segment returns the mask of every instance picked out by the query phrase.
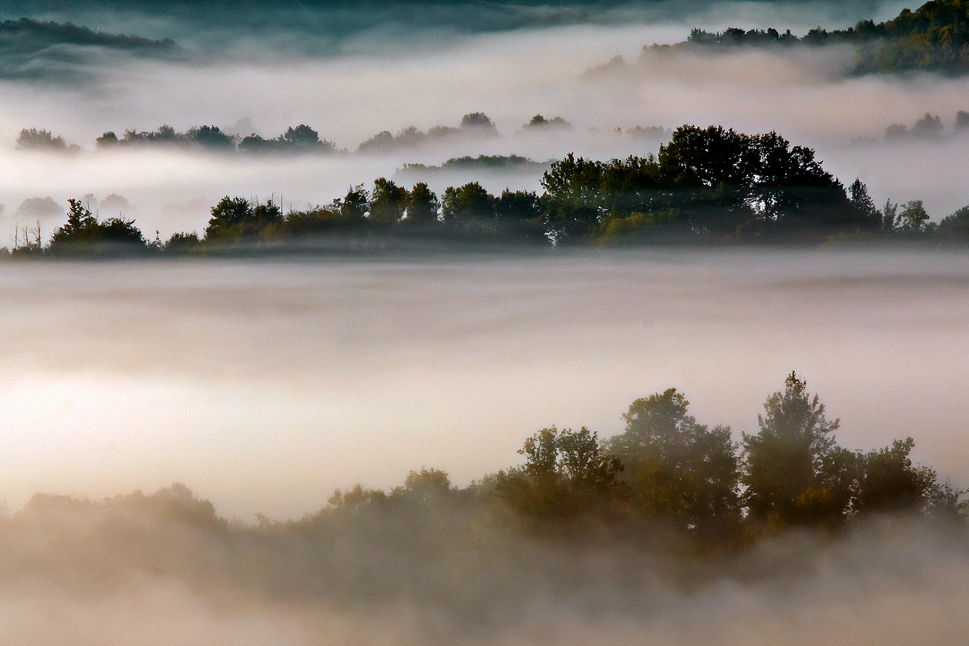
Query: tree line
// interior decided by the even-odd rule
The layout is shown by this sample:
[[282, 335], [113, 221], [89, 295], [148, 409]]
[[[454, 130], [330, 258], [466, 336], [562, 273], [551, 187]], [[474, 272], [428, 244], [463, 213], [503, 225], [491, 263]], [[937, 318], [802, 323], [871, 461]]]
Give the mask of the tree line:
[[853, 74], [894, 73], [916, 70], [935, 71], [954, 74], [969, 73], [969, 3], [965, 0], [931, 0], [913, 11], [905, 7], [894, 19], [876, 23], [869, 18], [843, 30], [828, 30], [818, 27], [799, 38], [788, 30], [781, 34], [776, 28], [758, 29], [729, 28], [721, 32], [710, 32], [700, 29], [693, 29], [685, 42], [672, 45], [653, 45], [645, 49], [658, 52], [694, 49], [727, 49], [741, 46], [762, 47], [819, 46], [834, 44], [855, 45], [855, 62], [852, 69]]
[[[94, 141], [98, 150], [118, 150], [151, 147], [185, 148], [224, 153], [238, 153], [251, 155], [315, 153], [319, 154], [348, 153], [332, 142], [321, 138], [319, 132], [307, 124], [290, 127], [279, 136], [267, 139], [255, 133], [245, 136], [226, 131], [215, 125], [195, 126], [184, 132], [180, 132], [165, 123], [155, 130], [147, 131], [125, 130], [121, 136], [112, 131], [106, 131]], [[486, 139], [498, 136], [497, 127], [485, 113], [475, 112], [464, 115], [458, 127], [436, 125], [425, 132], [412, 125], [397, 132], [383, 131], [361, 143], [356, 152], [360, 154], [374, 154], [414, 148], [427, 144], [466, 139]], [[80, 147], [73, 144], [68, 146], [63, 138], [46, 129], [26, 128], [19, 133], [16, 143], [17, 150], [56, 152], [80, 152]], [[521, 127], [525, 132], [570, 131], [574, 128], [560, 116], [548, 119], [539, 114]], [[667, 132], [663, 128], [637, 126], [627, 131], [632, 135], [660, 137]]]
[[337, 240], [359, 250], [391, 248], [415, 241], [559, 246], [582, 245], [621, 246], [662, 243], [726, 244], [740, 242], [776, 242], [838, 245], [885, 240], [918, 240], [952, 244], [969, 242], [969, 206], [933, 224], [920, 200], [877, 208], [863, 183], [856, 179], [847, 189], [819, 164], [812, 149], [791, 144], [775, 132], [750, 136], [717, 126], [703, 128], [687, 125], [679, 127], [655, 155], [603, 162], [570, 155], [552, 163], [541, 179], [543, 192], [507, 190], [493, 196], [477, 182], [446, 188], [440, 196], [421, 181], [407, 188], [385, 178], [376, 178], [370, 190], [359, 184], [327, 205], [284, 213], [280, 204], [225, 195], [213, 208], [202, 237], [195, 232], [174, 234], [167, 242], [146, 240], [133, 221], [115, 217], [101, 221], [78, 200], [70, 200], [68, 220], [47, 243], [37, 234], [14, 247], [14, 255], [80, 256], [113, 252], [171, 254], [284, 249], [303, 244]]
[[[355, 582], [372, 566], [378, 579], [382, 566], [397, 551], [419, 554], [424, 561], [457, 551], [493, 548], [522, 536], [567, 542], [593, 537], [599, 546], [619, 541], [637, 548], [656, 547], [690, 556], [745, 551], [765, 538], [781, 536], [794, 530], [836, 537], [874, 518], [921, 519], [952, 527], [964, 527], [967, 503], [960, 499], [965, 492], [940, 479], [934, 468], [912, 463], [913, 439], [908, 437], [874, 450], [850, 450], [839, 445], [834, 434], [839, 424], [793, 371], [782, 389], [766, 398], [756, 433], [743, 433], [736, 442], [728, 427], [699, 424], [689, 412], [689, 400], [674, 387], [636, 400], [629, 406], [624, 431], [605, 440], [589, 429], [543, 428], [527, 438], [519, 451], [521, 462], [458, 488], [444, 470], [424, 467], [410, 471], [404, 482], [388, 491], [358, 485], [334, 492], [323, 508], [298, 520], [270, 521], [257, 513], [257, 523], [228, 522], [217, 516], [212, 503], [194, 498], [182, 484], [152, 495], [117, 496], [102, 503], [37, 494], [19, 515], [33, 525], [46, 514], [45, 532], [60, 524], [85, 527], [86, 537], [96, 533], [98, 516], [107, 532], [121, 531], [117, 549], [132, 551], [130, 562], [145, 558], [150, 550], [138, 546], [138, 541], [165, 542], [191, 533], [168, 531], [154, 537], [150, 526], [175, 522], [203, 531], [202, 538], [164, 551], [146, 565], [154, 572], [172, 568], [182, 551], [212, 542], [217, 548], [216, 564], [233, 561], [225, 556], [238, 550], [245, 576], [259, 578], [261, 551], [278, 560], [281, 554], [296, 555], [284, 568], [309, 567], [320, 578], [311, 584], [318, 589], [345, 575]], [[92, 554], [92, 571], [105, 571], [103, 549]], [[0, 544], [11, 520], [0, 514]], [[197, 555], [185, 563], [192, 572], [203, 563]]]

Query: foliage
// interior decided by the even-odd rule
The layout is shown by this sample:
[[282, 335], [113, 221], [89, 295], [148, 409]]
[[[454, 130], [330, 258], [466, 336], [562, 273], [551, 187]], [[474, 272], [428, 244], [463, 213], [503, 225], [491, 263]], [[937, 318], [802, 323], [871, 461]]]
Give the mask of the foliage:
[[543, 521], [560, 521], [564, 519], [573, 519], [607, 509], [608, 503], [620, 495], [618, 476], [622, 469], [619, 459], [608, 455], [600, 444], [596, 434], [583, 427], [578, 431], [567, 429], [560, 431], [554, 427], [543, 429], [528, 438], [519, 453], [526, 457], [524, 467], [498, 473], [497, 491], [500, 498], [523, 515]]
[[70, 199], [67, 223], [55, 231], [46, 250], [49, 254], [65, 256], [111, 255], [144, 253], [149, 249], [140, 230], [134, 225], [134, 221], [116, 217], [110, 218], [100, 221], [78, 199]]
[[738, 493], [739, 466], [735, 443], [731, 439], [730, 428], [721, 426], [711, 430], [687, 414], [688, 400], [674, 388], [634, 401], [625, 416], [626, 431], [606, 442], [607, 451], [618, 458], [624, 466], [623, 481], [629, 486], [633, 503], [639, 511], [649, 517], [670, 519], [683, 530], [691, 529], [701, 536], [723, 538], [736, 530], [740, 521], [740, 499]]
[[45, 151], [63, 151], [67, 150], [67, 145], [64, 139], [59, 136], [53, 136], [51, 132], [47, 130], [39, 130], [35, 128], [21, 130], [16, 141], [16, 147], [20, 150]]
[[[739, 28], [729, 28], [723, 32], [711, 33], [697, 29], [692, 30], [687, 40], [673, 48], [702, 48], [719, 50], [741, 46], [768, 47], [800, 45], [817, 46], [838, 43], [851, 44], [856, 48], [854, 74], [883, 73], [895, 73], [912, 70], [942, 71], [947, 73], [962, 74], [969, 72], [969, 3], [965, 0], [930, 0], [913, 12], [909, 8], [902, 9], [894, 19], [875, 24], [872, 20], [863, 20], [844, 30], [828, 31], [819, 27], [811, 30], [800, 39], [790, 33], [780, 34], [774, 29], [745, 31]], [[924, 123], [928, 133], [937, 127], [931, 123]]]
[[278, 223], [283, 219], [280, 207], [271, 202], [264, 204], [256, 202], [252, 204], [246, 199], [238, 197], [232, 198], [225, 196], [218, 204], [211, 209], [211, 216], [205, 231], [206, 240], [237, 240], [254, 237], [264, 231], [268, 227]]
[[860, 474], [858, 489], [852, 505], [854, 511], [861, 514], [897, 512], [923, 511], [929, 503], [936, 486], [937, 475], [931, 468], [913, 466], [909, 455], [914, 446], [914, 440], [910, 437], [903, 440], [895, 440], [892, 446], [857, 454]]
[[793, 371], [787, 378], [784, 392], [775, 392], [764, 405], [766, 416], [758, 416], [760, 431], [754, 435], [743, 434], [744, 466], [741, 481], [746, 488], [742, 496], [751, 519], [776, 527], [807, 525], [838, 527], [844, 522], [851, 500], [856, 468], [855, 455], [837, 445], [833, 433], [839, 427], [839, 421], [828, 422], [824, 405], [808, 394], [805, 383]]

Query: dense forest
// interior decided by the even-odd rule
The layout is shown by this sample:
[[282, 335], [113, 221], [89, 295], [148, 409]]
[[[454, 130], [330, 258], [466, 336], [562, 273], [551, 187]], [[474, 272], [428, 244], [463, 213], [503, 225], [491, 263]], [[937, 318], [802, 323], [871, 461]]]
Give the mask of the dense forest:
[[[542, 193], [506, 190], [495, 197], [476, 182], [448, 188], [439, 196], [422, 181], [408, 189], [385, 178], [375, 179], [371, 190], [359, 184], [329, 205], [283, 213], [281, 205], [226, 196], [211, 208], [211, 217], [201, 237], [196, 233], [176, 233], [167, 242], [147, 240], [132, 220], [116, 217], [101, 220], [78, 199], [71, 199], [67, 222], [45, 241], [38, 227], [17, 230], [12, 256], [168, 255], [332, 248], [368, 251], [452, 243], [543, 247], [579, 245], [619, 246], [662, 243], [726, 244], [772, 242], [837, 245], [892, 240], [914, 240], [949, 244], [969, 241], [969, 206], [933, 224], [920, 200], [877, 208], [863, 183], [856, 179], [847, 189], [818, 163], [812, 149], [791, 144], [775, 132], [752, 136], [715, 126], [704, 128], [686, 125], [677, 129], [656, 155], [601, 162], [570, 155], [552, 163], [541, 179]], [[499, 160], [488, 157], [454, 162], [494, 166]]]
[[931, 0], [915, 10], [904, 9], [893, 19], [879, 23], [866, 19], [844, 30], [828, 30], [818, 27], [799, 38], [788, 30], [782, 33], [772, 27], [766, 30], [734, 28], [712, 33], [699, 29], [693, 29], [686, 41], [673, 45], [654, 45], [646, 48], [651, 51], [702, 50], [723, 50], [741, 46], [764, 47], [819, 46], [835, 44], [847, 44], [855, 47], [855, 58], [852, 68], [853, 74], [895, 73], [913, 70], [937, 71], [954, 74], [969, 73], [969, 3], [964, 0]]
[[[380, 602], [402, 597], [468, 615], [469, 622], [489, 620], [477, 613], [499, 612], [505, 620], [526, 610], [504, 609], [500, 589], [518, 593], [546, 582], [554, 593], [567, 596], [598, 581], [617, 581], [631, 592], [671, 572], [690, 578], [718, 559], [742, 556], [764, 543], [796, 532], [823, 540], [848, 535], [878, 519], [924, 523], [964, 533], [965, 506], [961, 494], [931, 468], [911, 463], [911, 437], [874, 450], [850, 450], [839, 445], [834, 435], [839, 426], [800, 377], [791, 372], [781, 390], [767, 397], [756, 431], [735, 442], [728, 427], [700, 425], [689, 413], [686, 396], [672, 388], [634, 401], [625, 415], [626, 430], [605, 440], [589, 429], [544, 428], [523, 441], [521, 462], [459, 488], [444, 471], [422, 466], [389, 492], [358, 486], [336, 491], [322, 509], [297, 520], [273, 521], [257, 514], [258, 522], [229, 521], [217, 515], [214, 506], [178, 483], [149, 496], [138, 492], [97, 501], [37, 493], [20, 512], [0, 516], [0, 566], [6, 585], [53, 580], [63, 589], [93, 594], [121, 584], [126, 576], [142, 574], [161, 580], [181, 579], [203, 591], [230, 585], [255, 588], [272, 597]], [[760, 576], [789, 576], [803, 555], [779, 568], [769, 565]], [[646, 578], [639, 577], [647, 554], [662, 555]], [[759, 576], [741, 558], [735, 565], [745, 577]]]

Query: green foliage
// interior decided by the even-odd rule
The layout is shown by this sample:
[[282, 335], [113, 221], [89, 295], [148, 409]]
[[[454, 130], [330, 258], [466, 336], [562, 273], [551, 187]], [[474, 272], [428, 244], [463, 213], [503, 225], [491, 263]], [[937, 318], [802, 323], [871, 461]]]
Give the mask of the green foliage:
[[882, 214], [876, 207], [873, 200], [869, 195], [867, 187], [860, 179], [856, 178], [850, 186], [848, 190], [850, 204], [855, 213], [855, 219], [865, 222], [869, 225], [869, 230], [880, 228], [882, 220]]
[[825, 416], [825, 408], [816, 395], [812, 398], [807, 392], [806, 383], [793, 372], [787, 378], [784, 392], [777, 392], [770, 396], [764, 406], [766, 415], [757, 417], [761, 430], [755, 435], [742, 434], [745, 460], [741, 481], [745, 488], [743, 499], [751, 519], [779, 528], [797, 525], [839, 527], [844, 523], [852, 497], [852, 490], [856, 475], [856, 460], [854, 454], [836, 445], [833, 433], [839, 426], [839, 420], [829, 422]]
[[852, 506], [855, 512], [861, 514], [896, 512], [916, 512], [926, 510], [936, 489], [937, 474], [931, 468], [913, 466], [909, 455], [914, 446], [914, 440], [910, 437], [905, 440], [895, 440], [893, 446], [857, 454], [860, 474], [857, 493]]
[[337, 149], [332, 142], [321, 140], [317, 131], [304, 123], [294, 127], [289, 127], [286, 132], [276, 138], [267, 140], [254, 133], [242, 139], [239, 143], [238, 147], [240, 151], [254, 154], [277, 153], [302, 154], [307, 153], [328, 153], [333, 152]]
[[937, 235], [942, 238], [947, 240], [962, 241], [969, 240], [969, 205], [959, 209], [952, 214], [942, 219], [936, 231]]
[[606, 444], [607, 451], [619, 459], [624, 467], [622, 480], [629, 488], [633, 505], [646, 517], [670, 520], [682, 530], [693, 530], [699, 537], [722, 539], [736, 533], [740, 520], [740, 500], [737, 489], [739, 474], [737, 446], [731, 439], [730, 428], [719, 426], [710, 430], [686, 413], [690, 402], [673, 388], [633, 402], [624, 416], [626, 423], [625, 432], [610, 439]]
[[902, 210], [897, 216], [897, 229], [904, 232], [917, 233], [924, 231], [929, 217], [924, 208], [921, 200], [915, 200], [905, 204]]
[[439, 470], [422, 467], [420, 471], [410, 471], [403, 486], [395, 489], [392, 495], [423, 505], [430, 505], [439, 504], [449, 497], [454, 493], [451, 486], [450, 478], [446, 472]]
[[183, 232], [179, 233], [174, 233], [164, 245], [163, 250], [164, 252], [175, 255], [182, 255], [189, 254], [198, 249], [201, 242], [197, 233], [188, 233]]
[[409, 201], [409, 196], [408, 192], [391, 181], [384, 178], [378, 178], [374, 183], [374, 188], [371, 194], [369, 220], [377, 226], [392, 226], [398, 224], [402, 217]]
[[202, 126], [200, 127], [194, 127], [184, 134], [187, 142], [195, 144], [203, 148], [215, 150], [235, 150], [236, 138], [232, 135], [222, 132], [220, 128], [216, 126]]
[[523, 467], [499, 473], [496, 488], [499, 497], [523, 515], [537, 520], [556, 522], [603, 512], [621, 495], [618, 477], [623, 468], [619, 459], [608, 455], [598, 441], [597, 434], [583, 427], [577, 432], [570, 429], [559, 430], [554, 427], [543, 429], [527, 439], [519, 453], [526, 457]]
[[269, 227], [281, 222], [283, 218], [280, 207], [271, 202], [265, 204], [251, 203], [244, 198], [224, 196], [218, 204], [211, 209], [211, 216], [205, 231], [205, 237], [207, 241], [237, 241], [243, 239], [252, 238], [262, 233]]
[[478, 182], [471, 182], [458, 188], [448, 187], [443, 194], [441, 202], [442, 214], [445, 222], [464, 222], [472, 220], [490, 220], [494, 218], [494, 197], [487, 192]]
[[[681, 47], [723, 48], [742, 46], [770, 46], [800, 44], [814, 46], [836, 43], [850, 43], [856, 47], [854, 74], [895, 73], [911, 70], [925, 70], [961, 74], [969, 72], [969, 3], [965, 0], [930, 0], [914, 11], [903, 9], [895, 19], [876, 24], [870, 20], [864, 20], [847, 29], [829, 31], [819, 28], [810, 30], [807, 35], [799, 39], [788, 32], [782, 35], [772, 28], [765, 31], [732, 28], [713, 34], [695, 28]], [[931, 129], [935, 127], [931, 124], [926, 124]]]
[[816, 162], [813, 149], [793, 145], [775, 133], [752, 136], [715, 126], [703, 129], [688, 124], [677, 129], [655, 158], [630, 158], [603, 163], [570, 156], [556, 163], [543, 175], [548, 226], [557, 241], [594, 237], [608, 240], [644, 229], [652, 216], [652, 223], [678, 224], [683, 231], [720, 236], [739, 232], [754, 235], [777, 234], [802, 231], [845, 230], [873, 226], [870, 213], [857, 210], [849, 201], [842, 185]]

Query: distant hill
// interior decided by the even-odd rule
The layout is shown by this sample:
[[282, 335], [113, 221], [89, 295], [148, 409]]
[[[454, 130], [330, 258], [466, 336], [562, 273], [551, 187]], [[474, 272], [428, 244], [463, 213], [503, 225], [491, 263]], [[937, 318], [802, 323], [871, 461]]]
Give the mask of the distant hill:
[[177, 45], [171, 40], [153, 40], [136, 36], [106, 33], [70, 23], [47, 22], [23, 18], [0, 22], [0, 77], [26, 80], [51, 79], [71, 80], [82, 73], [79, 68], [86, 60], [99, 53], [113, 50], [131, 55], [168, 56], [178, 51]]
[[670, 46], [655, 45], [646, 49], [729, 48], [741, 46], [764, 47], [817, 46], [840, 43], [856, 45], [856, 59], [852, 70], [854, 74], [887, 73], [923, 70], [957, 74], [969, 73], [969, 0], [931, 0], [914, 11], [903, 9], [894, 19], [879, 23], [869, 20], [861, 21], [849, 29], [828, 31], [820, 27], [810, 30], [803, 38], [792, 35], [789, 30], [782, 33], [775, 29], [745, 31], [741, 28], [731, 28], [715, 34], [695, 28], [685, 42]]

